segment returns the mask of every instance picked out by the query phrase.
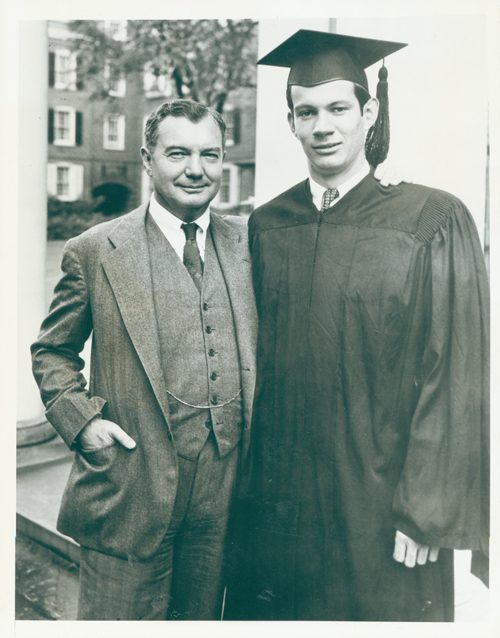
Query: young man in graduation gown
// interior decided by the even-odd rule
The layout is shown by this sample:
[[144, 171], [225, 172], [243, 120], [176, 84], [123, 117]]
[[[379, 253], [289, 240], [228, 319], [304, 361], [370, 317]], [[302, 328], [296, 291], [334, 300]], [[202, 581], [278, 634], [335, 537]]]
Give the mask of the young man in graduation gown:
[[487, 329], [488, 325], [487, 276], [475, 226], [462, 201], [443, 191], [410, 184], [383, 189], [373, 178], [371, 165], [376, 165], [386, 153], [388, 127], [386, 69], [381, 69], [377, 100], [370, 97], [364, 68], [405, 45], [300, 30], [259, 63], [291, 67], [288, 83], [289, 125], [307, 155], [310, 177], [255, 211], [248, 227], [259, 321], [258, 365], [250, 460], [242, 526], [248, 535], [239, 552], [248, 562], [228, 595], [228, 618], [271, 620], [449, 621], [453, 619], [453, 548], [487, 553], [488, 521]]

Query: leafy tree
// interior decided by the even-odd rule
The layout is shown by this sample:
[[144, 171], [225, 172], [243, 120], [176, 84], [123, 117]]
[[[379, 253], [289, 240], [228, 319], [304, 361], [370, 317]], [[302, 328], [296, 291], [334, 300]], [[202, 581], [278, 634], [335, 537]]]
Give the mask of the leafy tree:
[[238, 87], [255, 87], [256, 38], [256, 23], [251, 20], [137, 20], [128, 22], [126, 40], [117, 40], [103, 28], [102, 21], [74, 21], [69, 25], [80, 37], [75, 38], [75, 49], [79, 52], [80, 70], [86, 82], [91, 84], [94, 96], [107, 96], [110, 83], [122, 76], [147, 70], [157, 76], [167, 75], [173, 78], [178, 97], [188, 97], [207, 104], [221, 112], [229, 92]]

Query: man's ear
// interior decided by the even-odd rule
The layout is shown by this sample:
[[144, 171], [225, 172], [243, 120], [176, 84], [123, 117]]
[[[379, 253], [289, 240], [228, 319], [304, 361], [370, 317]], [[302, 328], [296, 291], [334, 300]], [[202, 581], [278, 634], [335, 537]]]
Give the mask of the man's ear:
[[151, 166], [152, 160], [151, 156], [148, 150], [144, 147], [141, 148], [141, 153], [143, 164], [147, 174], [150, 176], [152, 175], [152, 170]]
[[374, 98], [370, 98], [363, 108], [363, 112], [364, 126], [365, 133], [374, 125], [377, 119], [379, 110], [379, 103], [378, 99]]
[[292, 112], [290, 110], [287, 115], [288, 122], [291, 130], [294, 135], [296, 135], [295, 124], [294, 120], [294, 116]]

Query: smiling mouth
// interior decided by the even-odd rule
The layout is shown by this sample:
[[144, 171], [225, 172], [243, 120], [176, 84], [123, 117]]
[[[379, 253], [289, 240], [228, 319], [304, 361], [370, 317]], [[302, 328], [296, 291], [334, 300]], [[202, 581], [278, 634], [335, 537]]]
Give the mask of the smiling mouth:
[[338, 147], [341, 143], [339, 142], [337, 143], [331, 143], [314, 146], [313, 147], [314, 150], [319, 151], [327, 151], [332, 150]]
[[179, 184], [178, 186], [183, 189], [187, 191], [198, 191], [208, 186], [208, 184], [187, 185], [185, 185]]

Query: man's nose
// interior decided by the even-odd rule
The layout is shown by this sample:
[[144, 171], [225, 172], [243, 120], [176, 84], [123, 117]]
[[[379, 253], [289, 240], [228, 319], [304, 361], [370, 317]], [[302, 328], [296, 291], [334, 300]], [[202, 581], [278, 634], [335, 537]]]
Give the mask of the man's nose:
[[335, 126], [331, 114], [326, 111], [321, 110], [318, 113], [314, 123], [313, 134], [317, 136], [322, 136], [334, 133], [335, 131]]
[[193, 178], [197, 178], [203, 176], [203, 169], [200, 156], [193, 153], [189, 158], [186, 165], [185, 171], [187, 175]]

